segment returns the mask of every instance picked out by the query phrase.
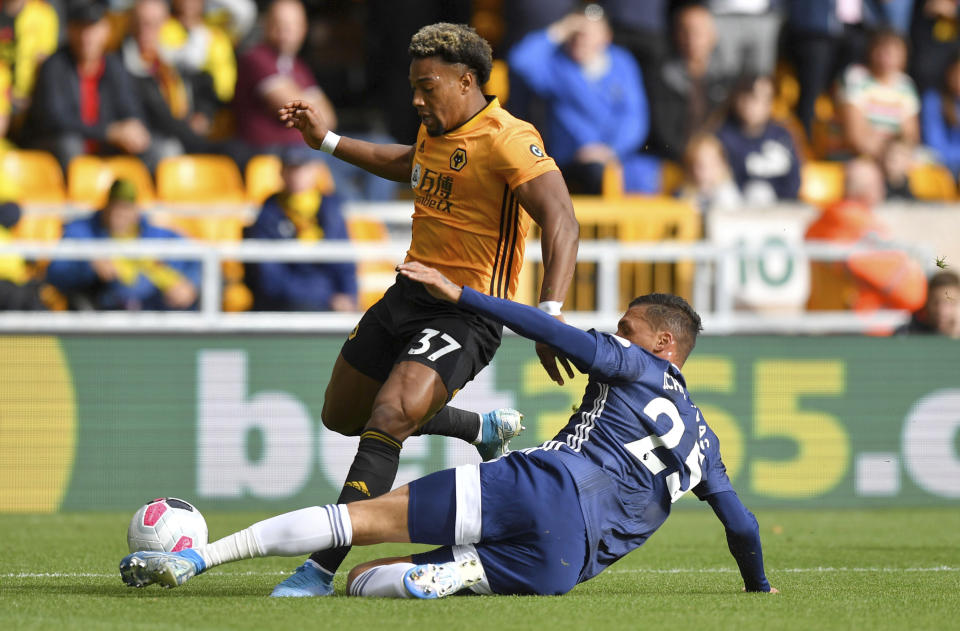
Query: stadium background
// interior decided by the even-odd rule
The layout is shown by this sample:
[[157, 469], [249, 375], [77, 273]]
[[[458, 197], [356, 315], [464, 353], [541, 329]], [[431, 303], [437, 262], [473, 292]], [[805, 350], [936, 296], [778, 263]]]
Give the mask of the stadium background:
[[[803, 234], [822, 206], [842, 199], [842, 164], [812, 156], [805, 161], [799, 203], [703, 217], [694, 204], [672, 197], [682, 177], [676, 165], [665, 166], [661, 196], [625, 195], [616, 167], [605, 176], [602, 196], [575, 198], [586, 248], [665, 241], [715, 248], [699, 267], [681, 253], [659, 260], [618, 253], [614, 281], [588, 260], [580, 264], [568, 308], [573, 322], [609, 328], [616, 311], [634, 294], [657, 289], [696, 298], [699, 277], [708, 329], [686, 371], [691, 391], [719, 436], [735, 484], [751, 507], [957, 506], [960, 480], [960, 341], [937, 338], [885, 338], [909, 313], [830, 312], [828, 322], [805, 310], [811, 291]], [[319, 420], [324, 385], [350, 316], [274, 314], [259, 319], [229, 320], [244, 303], [241, 269], [224, 249], [214, 261], [222, 281], [213, 313], [195, 313], [182, 320], [142, 315], [0, 313], [0, 513], [134, 509], [148, 497], [180, 494], [207, 510], [281, 510], [332, 500], [354, 453], [354, 441], [323, 429]], [[0, 168], [25, 214], [3, 253], [23, 254], [42, 272], [44, 257], [29, 253], [38, 247], [53, 259], [63, 223], [98, 206], [116, 173], [139, 179], [142, 205], [156, 222], [178, 228], [206, 248], [230, 248], [265, 196], [278, 187], [276, 157], [252, 161], [243, 172], [229, 161], [208, 156], [173, 158], [153, 176], [137, 161], [81, 159], [64, 174], [48, 154], [9, 147], [0, 157]], [[513, 404], [526, 413], [528, 431], [514, 447], [534, 446], [565, 422], [583, 386], [582, 376], [562, 389], [552, 386], [538, 366], [530, 344], [509, 336], [491, 366], [456, 398], [457, 405], [478, 410]], [[390, 97], [408, 114], [405, 74], [378, 85], [370, 76], [361, 82], [357, 47], [336, 47], [364, 30], [355, 17], [365, 3], [308, 3], [314, 22], [304, 54], [349, 125], [361, 126], [374, 112], [378, 91], [399, 87], [401, 97]], [[956, 183], [935, 166], [910, 175], [918, 202], [894, 203], [877, 210], [897, 244], [929, 272], [938, 256], [960, 262]], [[359, 198], [346, 207], [352, 237], [383, 252], [360, 263], [361, 303], [369, 304], [389, 281], [410, 202], [373, 203]], [[477, 460], [472, 447], [432, 437], [409, 440], [404, 449], [398, 483], [445, 466]], [[502, 39], [510, 2], [439, 3], [440, 13], [463, 14], [492, 40]], [[782, 107], [791, 107], [797, 80], [786, 68], [777, 78]], [[507, 67], [500, 55], [490, 90], [507, 98]], [[530, 263], [522, 298], [531, 301], [537, 281], [537, 265]], [[725, 253], [734, 257], [725, 281], [717, 263]], [[392, 44], [394, 57], [405, 48], [406, 33]], [[613, 286], [615, 299], [604, 298], [603, 285]]]

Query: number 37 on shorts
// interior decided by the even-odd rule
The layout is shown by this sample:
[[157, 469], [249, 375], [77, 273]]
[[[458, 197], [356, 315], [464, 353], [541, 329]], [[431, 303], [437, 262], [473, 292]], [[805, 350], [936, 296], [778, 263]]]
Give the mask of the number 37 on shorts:
[[421, 332], [420, 337], [414, 345], [408, 351], [408, 355], [425, 355], [426, 359], [432, 362], [437, 360], [442, 357], [461, 348], [461, 344], [457, 342], [454, 338], [447, 334], [431, 328], [426, 328]]

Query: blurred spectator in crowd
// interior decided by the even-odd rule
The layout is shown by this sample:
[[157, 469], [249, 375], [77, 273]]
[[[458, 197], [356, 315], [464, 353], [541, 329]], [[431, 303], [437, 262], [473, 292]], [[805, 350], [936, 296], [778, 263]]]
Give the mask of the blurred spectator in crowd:
[[812, 310], [854, 309], [860, 311], [868, 311], [882, 308], [912, 310], [918, 309], [923, 303], [926, 293], [926, 280], [922, 266], [907, 254], [889, 245], [888, 228], [873, 214], [873, 208], [884, 201], [885, 187], [883, 173], [875, 161], [864, 156], [847, 162], [845, 199], [827, 206], [820, 215], [807, 229], [806, 240], [831, 241], [839, 244], [872, 246], [877, 250], [854, 253], [842, 262], [811, 262], [811, 291], [807, 307]]
[[770, 120], [775, 88], [770, 76], [747, 75], [740, 79], [734, 89], [731, 99], [731, 110], [728, 120], [718, 133], [731, 167], [734, 178], [747, 203], [753, 205], [774, 203], [779, 199], [796, 199], [800, 183], [800, 161], [791, 134], [782, 126]]
[[623, 169], [624, 186], [627, 191], [652, 192], [660, 189], [659, 164], [655, 157], [639, 154], [649, 131], [648, 105], [639, 68], [629, 52], [611, 43], [612, 34], [599, 5], [590, 5], [583, 11], [570, 14], [546, 29], [529, 34], [511, 52], [509, 60], [511, 68], [547, 106], [546, 146], [563, 172], [572, 193], [600, 194], [605, 165], [619, 161]]
[[732, 176], [721, 142], [713, 135], [701, 133], [693, 137], [686, 148], [684, 160], [685, 183], [679, 196], [691, 200], [704, 213], [714, 210], [734, 210], [742, 207], [743, 199]]
[[[322, 197], [317, 189], [318, 167], [315, 155], [306, 148], [290, 147], [282, 152], [284, 189], [265, 201], [254, 224], [244, 229], [244, 237], [250, 239], [295, 239], [308, 244], [328, 240], [347, 240], [348, 236], [339, 198], [335, 196]], [[357, 308], [357, 281], [355, 264], [351, 262], [329, 263], [258, 263], [245, 265], [245, 281], [254, 295], [254, 310], [319, 311], [351, 311]]]
[[704, 6], [693, 5], [680, 8], [674, 13], [673, 26], [675, 53], [647, 81], [651, 115], [650, 147], [654, 152], [663, 157], [680, 162], [688, 139], [698, 132], [716, 123], [729, 96], [730, 80], [722, 71], [715, 55], [716, 31], [713, 17]]
[[614, 43], [632, 52], [645, 76], [650, 75], [659, 67], [669, 51], [669, 41], [668, 0], [647, 0], [643, 2], [632, 0], [600, 0], [599, 3], [605, 11], [614, 34]]
[[165, 23], [160, 34], [164, 47], [171, 51], [173, 64], [186, 75], [205, 73], [211, 77], [216, 95], [222, 103], [227, 104], [233, 99], [237, 81], [237, 64], [231, 39], [222, 28], [207, 23], [204, 16], [205, 0], [172, 0], [172, 18]]
[[903, 39], [892, 30], [881, 30], [871, 37], [867, 55], [867, 65], [854, 64], [844, 72], [842, 85], [841, 112], [845, 138], [855, 153], [881, 159], [884, 150], [891, 140], [896, 138], [915, 146], [920, 140], [919, 118], [920, 104], [913, 82], [904, 72], [907, 59], [907, 47]]
[[[72, 308], [83, 310], [178, 310], [191, 309], [196, 305], [201, 271], [199, 261], [166, 261], [149, 258], [106, 258], [90, 261], [54, 260], [47, 269], [47, 280], [67, 297]], [[130, 180], [118, 179], [111, 187], [104, 208], [87, 217], [68, 223], [63, 230], [63, 239], [108, 239], [118, 241], [133, 239], [179, 239], [179, 235], [172, 231], [152, 225], [142, 216], [136, 204], [136, 187]]]
[[[27, 263], [20, 254], [0, 255], [0, 311], [15, 310], [25, 310], [30, 311], [47, 309], [40, 297], [42, 284], [31, 278]], [[12, 231], [20, 220], [21, 214], [20, 207], [14, 202], [0, 202], [0, 244], [12, 242], [13, 238]]]
[[151, 148], [151, 137], [143, 122], [143, 112], [132, 81], [118, 56], [104, 54], [110, 27], [106, 19], [104, 6], [94, 1], [76, 0], [70, 4], [68, 16], [68, 46], [48, 58], [39, 70], [36, 90], [26, 126], [25, 140], [34, 146], [53, 152], [65, 170], [73, 157], [86, 153], [102, 155], [120, 153], [138, 154], [151, 169], [156, 167], [157, 155]]
[[960, 276], [951, 271], [941, 271], [931, 276], [927, 284], [927, 297], [924, 307], [913, 314], [910, 321], [896, 330], [894, 334], [937, 334], [960, 340]]
[[240, 57], [236, 98], [233, 106], [236, 117], [239, 122], [238, 131], [241, 138], [258, 151], [275, 152], [284, 146], [302, 144], [300, 133], [294, 128], [287, 128], [277, 119], [277, 111], [282, 104], [294, 99], [311, 101], [332, 130], [336, 128], [336, 118], [333, 107], [315, 81], [312, 73], [305, 63], [296, 56], [304, 41], [307, 31], [306, 13], [300, 0], [274, 0], [268, 7], [265, 18], [264, 41]]
[[960, 56], [955, 56], [947, 69], [940, 89], [931, 88], [924, 93], [922, 103], [922, 130], [924, 143], [934, 151], [939, 162], [949, 168], [956, 177], [960, 172]]
[[782, 16], [776, 5], [778, 0], [708, 0], [707, 5], [715, 17], [718, 36], [717, 52], [723, 72], [733, 76], [746, 73], [768, 74], [772, 75], [776, 67], [778, 42]]
[[571, 13], [577, 10], [581, 3], [577, 0], [554, 0], [547, 2], [540, 0], [512, 0], [502, 4], [504, 27], [504, 36], [500, 43], [502, 50], [508, 52], [527, 35], [531, 32], [544, 29]]
[[911, 201], [916, 198], [911, 191], [909, 183], [909, 173], [915, 165], [915, 147], [898, 139], [893, 139], [888, 143], [883, 152], [881, 164], [885, 180], [885, 199], [893, 201]]
[[13, 113], [26, 112], [33, 90], [38, 66], [57, 49], [59, 37], [59, 18], [54, 8], [43, 0], [4, 0], [0, 9], [0, 63], [6, 66], [11, 74], [9, 86], [9, 95]]
[[840, 72], [850, 64], [861, 59], [867, 43], [866, 29], [875, 26], [882, 17], [876, 13], [875, 0], [789, 0], [787, 43], [795, 65], [800, 89], [797, 111], [798, 116], [809, 136], [814, 118], [814, 108], [817, 98], [828, 89]]
[[960, 48], [960, 0], [914, 0], [913, 15], [910, 32], [910, 40], [912, 48], [910, 74], [921, 92], [940, 86], [944, 72], [947, 66]]
[[252, 30], [255, 25], [257, 17], [257, 6], [255, 0], [206, 0], [206, 13], [208, 21], [221, 27], [228, 33], [234, 43], [241, 42]]
[[165, 59], [160, 44], [160, 32], [170, 15], [166, 0], [137, 0], [131, 12], [129, 28], [130, 36], [123, 42], [120, 53], [125, 67], [132, 76], [144, 109], [147, 124], [162, 157], [181, 154], [185, 151], [192, 153], [205, 153], [210, 151], [210, 144], [205, 137], [209, 131], [216, 106], [216, 99], [209, 76], [201, 73], [184, 76]]
[[[915, 0], [879, 0], [879, 7], [883, 22], [890, 28], [905, 38], [909, 36]], [[917, 0], [922, 3], [925, 0]]]

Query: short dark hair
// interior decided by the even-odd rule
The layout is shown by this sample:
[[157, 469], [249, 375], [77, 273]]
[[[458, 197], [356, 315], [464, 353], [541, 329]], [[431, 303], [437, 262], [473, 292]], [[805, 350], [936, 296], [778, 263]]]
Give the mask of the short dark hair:
[[493, 63], [492, 50], [488, 42], [477, 33], [475, 29], [467, 25], [442, 22], [422, 27], [412, 38], [407, 52], [414, 59], [433, 57], [439, 57], [449, 64], [463, 64], [475, 75], [480, 86], [486, 84], [489, 79]]
[[943, 287], [960, 287], [960, 277], [957, 273], [950, 271], [939, 271], [928, 279], [928, 292], [932, 292]]
[[701, 318], [688, 302], [684, 298], [672, 294], [652, 293], [635, 298], [629, 305], [630, 308], [637, 306], [646, 306], [644, 317], [654, 328], [660, 330], [665, 329], [673, 333], [677, 341], [678, 349], [684, 358], [688, 356], [694, 347], [698, 333], [703, 329]]

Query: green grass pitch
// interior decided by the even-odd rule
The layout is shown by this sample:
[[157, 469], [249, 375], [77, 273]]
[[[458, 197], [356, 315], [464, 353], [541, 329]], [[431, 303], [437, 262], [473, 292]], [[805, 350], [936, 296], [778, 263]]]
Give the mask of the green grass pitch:
[[[795, 629], [960, 629], [960, 509], [838, 511], [758, 510], [769, 580], [783, 592], [778, 595], [740, 593], [741, 581], [725, 545], [721, 526], [706, 507], [675, 510], [662, 529], [645, 545], [596, 578], [561, 597], [457, 597], [439, 601], [404, 601], [337, 597], [326, 599], [268, 599], [265, 594], [300, 560], [262, 559], [220, 567], [174, 590], [126, 588], [119, 579], [117, 564], [126, 551], [125, 530], [129, 515], [96, 513], [47, 516], [0, 515], [0, 629], [324, 629], [546, 629]], [[265, 516], [258, 514], [221, 513], [206, 515], [213, 536], [222, 536]], [[412, 547], [395, 545], [353, 550], [345, 565], [408, 551]], [[337, 575], [337, 591], [343, 592], [345, 576]]]

